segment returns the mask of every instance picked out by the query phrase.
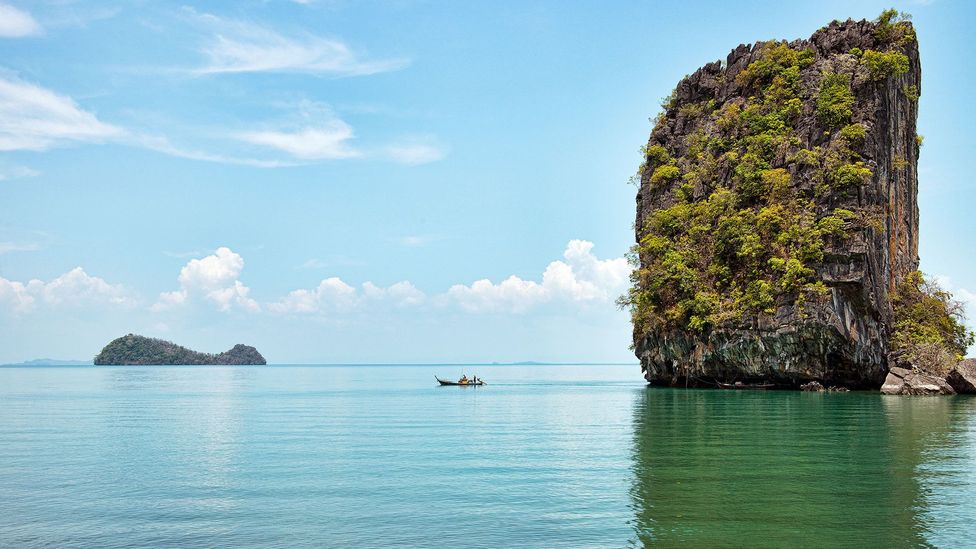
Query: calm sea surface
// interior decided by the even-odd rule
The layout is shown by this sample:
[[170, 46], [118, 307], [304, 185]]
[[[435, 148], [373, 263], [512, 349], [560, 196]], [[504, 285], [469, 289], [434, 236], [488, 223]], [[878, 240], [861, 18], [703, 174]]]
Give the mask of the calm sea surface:
[[458, 377], [462, 367], [126, 367], [0, 368], [0, 547], [245, 547], [249, 546], [312, 547], [620, 547], [649, 545], [738, 546], [961, 546], [976, 543], [976, 398], [931, 398], [882, 397], [876, 394], [821, 394], [645, 388], [636, 366], [466, 367], [490, 383], [480, 388], [435, 387], [433, 376]]

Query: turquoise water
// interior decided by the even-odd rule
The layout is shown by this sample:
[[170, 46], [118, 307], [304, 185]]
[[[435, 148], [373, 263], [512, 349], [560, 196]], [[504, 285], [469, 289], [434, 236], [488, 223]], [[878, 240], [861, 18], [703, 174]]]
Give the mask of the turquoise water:
[[150, 367], [0, 368], [0, 547], [377, 546], [450, 547], [619, 547], [651, 545], [738, 546], [957, 546], [969, 544], [976, 519], [976, 399], [883, 397], [875, 394], [818, 394], [645, 388], [636, 366], [467, 367], [490, 383], [482, 388], [435, 387], [433, 375], [457, 377], [460, 367]]

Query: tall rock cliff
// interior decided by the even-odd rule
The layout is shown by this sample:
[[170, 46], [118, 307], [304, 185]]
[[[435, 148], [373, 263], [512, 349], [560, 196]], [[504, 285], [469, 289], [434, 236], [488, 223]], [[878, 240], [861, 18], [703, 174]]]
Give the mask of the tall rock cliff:
[[892, 328], [892, 291], [918, 267], [917, 163], [920, 141], [915, 125], [921, 73], [915, 33], [911, 23], [888, 11], [875, 21], [836, 21], [803, 40], [739, 45], [724, 60], [707, 64], [679, 82], [650, 135], [640, 173], [636, 225], [638, 266], [629, 300], [634, 316], [634, 347], [647, 380], [656, 384], [701, 385], [721, 381], [765, 380], [794, 385], [810, 380], [861, 387], [879, 387], [887, 372]]

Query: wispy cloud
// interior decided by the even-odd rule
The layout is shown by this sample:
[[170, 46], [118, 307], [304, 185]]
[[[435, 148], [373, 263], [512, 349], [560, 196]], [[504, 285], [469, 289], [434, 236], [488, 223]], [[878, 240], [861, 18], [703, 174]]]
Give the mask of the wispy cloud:
[[45, 11], [43, 18], [43, 26], [47, 29], [67, 28], [76, 27], [85, 28], [94, 23], [114, 18], [123, 12], [123, 7], [119, 5], [111, 6], [107, 2], [102, 4], [65, 1], [57, 2], [57, 9]]
[[310, 270], [319, 270], [331, 267], [359, 267], [367, 265], [364, 261], [343, 255], [339, 254], [333, 254], [324, 259], [316, 258], [310, 258], [295, 269]]
[[233, 139], [266, 149], [289, 155], [293, 161], [307, 162], [356, 158], [364, 155], [350, 144], [355, 135], [352, 127], [337, 116], [329, 105], [321, 102], [304, 100], [300, 102], [280, 105], [289, 112], [280, 120], [259, 124], [257, 128], [232, 134]]
[[447, 154], [446, 148], [440, 144], [433, 138], [429, 136], [422, 137], [413, 137], [404, 139], [399, 142], [390, 145], [385, 148], [386, 156], [396, 162], [409, 165], [419, 165], [434, 162], [443, 159]]
[[412, 248], [423, 247], [440, 240], [443, 240], [443, 237], [434, 235], [408, 235], [395, 238], [393, 241], [403, 246]]
[[310, 269], [314, 270], [321, 269], [327, 267], [327, 263], [319, 259], [315, 258], [311, 258], [298, 267], [300, 269]]
[[29, 12], [17, 8], [0, 2], [0, 37], [7, 38], [16, 38], [29, 36], [38, 34], [42, 31], [41, 27]]
[[236, 135], [236, 139], [256, 145], [272, 148], [286, 153], [296, 158], [304, 160], [328, 160], [353, 158], [361, 156], [359, 152], [348, 145], [347, 141], [353, 137], [352, 127], [340, 120], [333, 120], [324, 126], [317, 128], [308, 127], [293, 132], [283, 131], [261, 131], [243, 132]]
[[28, 167], [16, 165], [8, 165], [0, 161], [0, 181], [22, 178], [29, 177], [34, 177], [40, 174], [38, 171]]
[[[101, 120], [94, 114], [80, 107], [72, 98], [0, 72], [0, 152], [21, 150], [44, 151], [59, 145], [74, 142], [100, 143], [111, 142], [148, 149], [171, 156], [201, 161], [266, 168], [293, 166], [319, 161], [357, 158], [365, 155], [349, 143], [355, 137], [352, 127], [336, 116], [327, 105], [306, 101], [298, 104], [295, 112], [284, 121], [273, 126], [266, 123], [255, 129], [244, 131], [216, 130], [210, 133], [221, 135], [222, 141], [216, 143], [216, 147], [232, 150], [229, 154], [175, 144], [167, 137], [150, 132], [127, 129]], [[10, 167], [0, 164], [0, 180], [37, 175], [36, 171], [23, 167]], [[254, 150], [241, 150], [240, 142], [263, 150], [260, 155]]]
[[193, 250], [189, 251], [178, 252], [170, 251], [164, 251], [162, 252], [165, 256], [178, 259], [184, 259], [201, 256], [205, 254], [206, 252], [199, 250]]
[[273, 168], [298, 165], [298, 162], [273, 159], [249, 158], [251, 157], [227, 155], [177, 146], [170, 142], [167, 137], [148, 135], [138, 135], [133, 138], [132, 143], [157, 152], [171, 156], [193, 160], [226, 164], [248, 166], [262, 168]]
[[40, 246], [36, 243], [5, 242], [0, 242], [0, 255], [11, 252], [30, 251], [36, 251], [40, 249]]
[[[446, 151], [432, 136], [408, 138], [383, 148], [368, 148], [365, 152], [352, 144], [356, 135], [352, 127], [336, 115], [328, 105], [311, 101], [304, 101], [291, 105], [294, 110], [282, 120], [272, 123], [254, 123], [250, 129], [214, 129], [208, 133], [220, 137], [204, 148], [175, 143], [152, 128], [148, 130], [122, 127], [99, 119], [94, 113], [83, 108], [72, 98], [0, 71], [0, 151], [42, 151], [70, 143], [115, 143], [147, 149], [175, 157], [201, 161], [266, 168], [294, 166], [323, 161], [359, 158], [388, 159], [413, 165], [436, 161], [444, 157]], [[33, 169], [24, 167], [7, 167], [0, 163], [0, 180], [38, 175]]]
[[[75, 142], [100, 143], [113, 142], [147, 149], [176, 157], [202, 161], [262, 167], [277, 167], [297, 164], [293, 161], [228, 155], [176, 146], [166, 137], [145, 133], [134, 132], [119, 126], [99, 120], [96, 115], [80, 107], [72, 98], [37, 85], [0, 72], [0, 151], [15, 151], [19, 150], [44, 151], [59, 145]], [[34, 169], [23, 167], [6, 167], [0, 164], [0, 180], [38, 175]]]
[[212, 33], [207, 44], [200, 52], [208, 59], [206, 64], [193, 70], [197, 74], [241, 73], [250, 72], [292, 72], [346, 76], [368, 75], [401, 69], [409, 65], [409, 60], [402, 58], [379, 60], [366, 59], [341, 40], [320, 37], [306, 33], [301, 33], [295, 36], [286, 36], [272, 29], [247, 22], [222, 18], [188, 9], [187, 12]]
[[121, 128], [101, 121], [92, 113], [81, 109], [71, 98], [19, 79], [0, 74], [0, 151], [25, 150], [42, 151], [65, 142], [101, 142], [122, 137], [127, 133]]

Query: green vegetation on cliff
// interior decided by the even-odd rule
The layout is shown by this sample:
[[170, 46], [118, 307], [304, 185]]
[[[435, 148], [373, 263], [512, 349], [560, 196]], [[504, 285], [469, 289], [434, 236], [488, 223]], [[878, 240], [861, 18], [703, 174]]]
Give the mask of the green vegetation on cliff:
[[94, 365], [265, 365], [267, 360], [253, 347], [239, 344], [227, 351], [218, 354], [200, 353], [164, 340], [129, 334], [114, 340], [104, 347], [94, 360]]
[[[864, 133], [849, 129], [850, 138], [827, 150], [801, 149], [793, 124], [803, 105], [798, 93], [800, 69], [812, 62], [811, 50], [794, 50], [784, 43], [761, 44], [761, 56], [738, 75], [737, 81], [755, 93], [745, 101], [730, 102], [710, 112], [703, 108], [696, 115], [704, 129], [688, 136], [689, 150], [681, 159], [672, 158], [664, 146], [649, 146], [643, 170], [652, 170], [650, 185], [655, 188], [680, 178], [685, 183], [676, 189], [672, 206], [654, 211], [648, 219], [638, 249], [648, 261], [634, 272], [634, 287], [627, 302], [632, 306], [637, 330], [660, 325], [702, 330], [711, 325], [741, 318], [746, 313], [771, 312], [779, 296], [789, 294], [800, 300], [823, 295], [827, 289], [815, 279], [811, 265], [821, 260], [828, 242], [846, 237], [848, 227], [864, 217], [863, 213], [842, 209], [817, 211], [813, 194], [854, 186], [871, 175], [852, 148]], [[824, 75], [817, 106], [827, 127], [837, 130], [850, 124], [852, 96], [849, 76]], [[822, 167], [816, 186], [804, 189], [795, 184], [780, 157], [788, 150], [792, 161]], [[699, 188], [708, 194], [696, 200]]]
[[[650, 193], [670, 192], [672, 196], [645, 217], [633, 255], [633, 288], [620, 302], [631, 309], [637, 337], [651, 329], [704, 331], [716, 325], [743, 322], [787, 304], [803, 313], [804, 302], [825, 299], [829, 292], [816, 270], [833, 248], [847, 246], [854, 233], [884, 225], [873, 208], [856, 206], [859, 189], [870, 182], [875, 173], [861, 156], [867, 129], [853, 119], [856, 97], [852, 75], [858, 75], [864, 83], [906, 73], [909, 59], [900, 49], [915, 38], [913, 29], [899, 14], [885, 11], [875, 23], [884, 51], [858, 50], [840, 56], [821, 73], [802, 72], [817, 59], [813, 49], [774, 41], [757, 44], [753, 61], [734, 77], [738, 92], [722, 104], [710, 99], [678, 107], [673, 97], [666, 100], [665, 113], [658, 117], [638, 175]], [[677, 119], [685, 134], [674, 139], [655, 141], [661, 127]]]
[[933, 374], [944, 375], [964, 356], [967, 349], [974, 341], [974, 334], [965, 327], [962, 303], [954, 300], [951, 294], [932, 281], [926, 280], [920, 272], [915, 272], [905, 279], [893, 296], [895, 321], [892, 345], [893, 356], [906, 365], [923, 369]]

